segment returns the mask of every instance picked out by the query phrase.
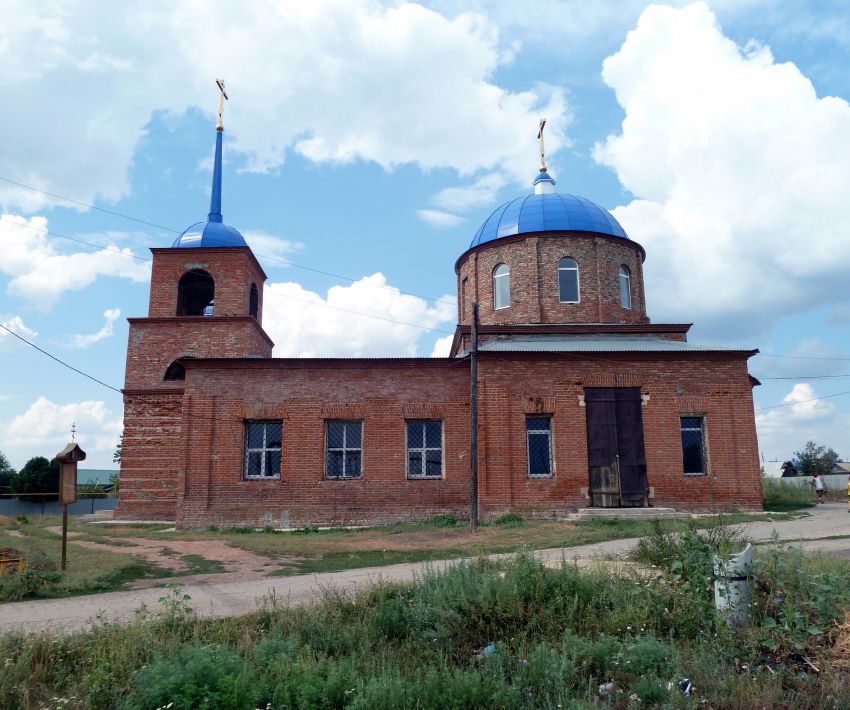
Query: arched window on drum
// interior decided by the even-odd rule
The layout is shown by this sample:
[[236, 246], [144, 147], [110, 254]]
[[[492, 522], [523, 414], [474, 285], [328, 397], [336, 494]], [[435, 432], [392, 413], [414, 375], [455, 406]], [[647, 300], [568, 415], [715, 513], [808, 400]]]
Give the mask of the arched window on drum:
[[510, 268], [505, 264], [498, 264], [494, 270], [493, 275], [493, 295], [494, 309], [500, 309], [510, 307]]
[[566, 257], [559, 260], [558, 267], [559, 302], [563, 303], [578, 303], [580, 300], [579, 283], [579, 271], [577, 262], [572, 258]]
[[630, 279], [630, 269], [625, 265], [620, 265], [619, 270], [620, 300], [620, 304], [623, 308], [630, 309], [632, 308], [632, 301]]

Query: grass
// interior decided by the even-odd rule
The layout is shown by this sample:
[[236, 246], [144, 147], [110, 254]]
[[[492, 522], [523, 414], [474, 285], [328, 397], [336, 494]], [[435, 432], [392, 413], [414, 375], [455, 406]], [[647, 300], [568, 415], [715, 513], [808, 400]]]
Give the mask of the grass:
[[[385, 708], [696, 708], [850, 708], [845, 676], [837, 667], [833, 645], [840, 633], [836, 625], [850, 605], [850, 566], [839, 560], [770, 548], [757, 551], [752, 628], [728, 629], [712, 610], [711, 557], [725, 542], [737, 543], [722, 527], [701, 534], [694, 525], [673, 537], [658, 529], [646, 546], [658, 564], [660, 577], [614, 575], [604, 567], [581, 571], [570, 564], [551, 570], [523, 556], [497, 563], [479, 560], [439, 573], [431, 571], [412, 583], [380, 584], [350, 595], [329, 591], [316, 605], [288, 608], [269, 597], [253, 615], [223, 619], [201, 619], [191, 612], [189, 599], [176, 586], [164, 593], [158, 610], [142, 610], [129, 625], [116, 625], [101, 617], [90, 632], [58, 637], [42, 635], [0, 637], [0, 708], [107, 708], [234, 709], [335, 708], [381, 710]], [[693, 695], [685, 695], [678, 684], [686, 677], [693, 685]], [[815, 674], [804, 658], [822, 670]]]
[[801, 510], [815, 506], [816, 495], [813, 489], [808, 485], [801, 485], [794, 483], [783, 483], [782, 479], [762, 477], [764, 507], [765, 511], [786, 512]]
[[[290, 532], [242, 528], [200, 531], [176, 531], [165, 525], [94, 525], [71, 519], [70, 530], [76, 535], [69, 540], [69, 571], [59, 579], [54, 576], [60, 553], [59, 537], [46, 528], [60, 524], [59, 516], [45, 516], [24, 521], [12, 520], [0, 525], [0, 545], [22, 549], [31, 560], [38, 560], [49, 574], [30, 591], [17, 587], [13, 592], [0, 588], [0, 600], [41, 596], [61, 596], [119, 589], [138, 579], [166, 579], [189, 574], [213, 574], [227, 571], [220, 561], [201, 555], [181, 555], [168, 547], [173, 541], [223, 541], [230, 546], [269, 558], [278, 565], [271, 575], [289, 575], [326, 572], [399, 563], [475, 557], [489, 554], [575, 546], [651, 534], [651, 521], [610, 519], [573, 522], [550, 520], [525, 520], [515, 515], [507, 515], [481, 527], [475, 536], [469, 535], [467, 523], [444, 515], [427, 522], [394, 524], [352, 530], [305, 528]], [[162, 546], [160, 555], [181, 559], [187, 568], [178, 572], [163, 565], [142, 561], [130, 553], [135, 540], [154, 540]], [[790, 517], [792, 513], [757, 515], [732, 513], [721, 517], [724, 523], [750, 522], [768, 517], [775, 520]], [[109, 550], [90, 550], [75, 543], [88, 541], [110, 546]], [[696, 524], [703, 527], [714, 525], [714, 517], [698, 518]], [[671, 530], [685, 530], [686, 521], [670, 521]], [[10, 529], [22, 533], [24, 538], [10, 538]]]

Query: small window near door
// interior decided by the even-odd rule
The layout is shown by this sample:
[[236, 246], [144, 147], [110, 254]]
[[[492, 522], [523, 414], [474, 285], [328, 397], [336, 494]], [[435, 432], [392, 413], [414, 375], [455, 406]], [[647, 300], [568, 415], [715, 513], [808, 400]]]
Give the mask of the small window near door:
[[528, 461], [528, 477], [547, 477], [552, 475], [551, 416], [536, 416], [526, 418]]
[[706, 475], [707, 471], [705, 444], [705, 416], [681, 416], [680, 423], [683, 458], [683, 469], [685, 475], [694, 476]]

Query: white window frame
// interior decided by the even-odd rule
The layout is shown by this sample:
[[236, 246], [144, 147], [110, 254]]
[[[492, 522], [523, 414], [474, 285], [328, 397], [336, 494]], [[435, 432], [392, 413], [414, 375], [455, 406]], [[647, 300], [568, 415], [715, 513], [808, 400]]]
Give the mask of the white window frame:
[[[679, 414], [680, 421], [679, 436], [682, 455], [683, 475], [690, 477], [696, 477], [707, 476], [709, 467], [707, 439], [706, 414]], [[700, 431], [701, 435], [703, 472], [684, 472], [684, 447], [681, 440], [683, 431]], [[684, 427], [682, 420], [686, 418], [695, 418], [700, 420], [700, 425], [698, 428], [692, 427]]]
[[[405, 426], [406, 448], [406, 458], [407, 478], [415, 480], [441, 480], [444, 476], [444, 464], [445, 460], [444, 451], [444, 440], [445, 430], [443, 420], [431, 419], [405, 419]], [[438, 423], [440, 426], [440, 447], [426, 447], [424, 439], [421, 446], [410, 446], [408, 424], [426, 424], [428, 423]], [[426, 456], [428, 451], [436, 451], [437, 449], [440, 453], [440, 471], [439, 475], [427, 475]], [[422, 470], [418, 473], [411, 472], [410, 467], [410, 452], [418, 452], [422, 454], [421, 463]]]
[[[362, 420], [354, 419], [329, 419], [325, 421], [325, 480], [357, 480], [362, 478], [364, 465], [363, 464], [363, 445], [364, 429]], [[342, 475], [332, 476], [328, 474], [328, 454], [333, 451], [335, 452], [340, 451], [343, 453], [343, 471]], [[343, 428], [343, 447], [331, 447], [328, 436], [330, 425], [333, 423], [341, 423], [345, 425]], [[345, 454], [348, 452], [354, 452], [359, 450], [360, 456], [360, 471], [355, 475], [348, 475], [346, 470], [347, 466]], [[360, 447], [351, 447], [347, 446], [347, 425], [350, 424], [359, 424], [360, 428]]]
[[[555, 471], [555, 465], [553, 451], [553, 416], [550, 414], [538, 414], [532, 415], [528, 414], [525, 418], [526, 439], [527, 469], [529, 479], [542, 479], [554, 477]], [[530, 440], [530, 435], [534, 434], [538, 436], [544, 433], [548, 434], [548, 441], [549, 473], [531, 473]], [[548, 430], [529, 430], [529, 422], [531, 419], [544, 419], [548, 420]]]
[[[577, 260], [568, 256], [560, 259], [558, 263], [558, 280], [559, 302], [571, 304], [580, 303], [581, 298], [580, 272]], [[569, 301], [561, 300], [561, 271], [575, 271], [575, 278], [577, 299], [573, 301]], [[561, 265], [566, 261], [570, 261], [575, 265], [566, 267]]]
[[[243, 478], [246, 480], [272, 480], [280, 478], [280, 468], [282, 464], [282, 448], [283, 426], [282, 421], [273, 419], [265, 420], [246, 420], [244, 422], [244, 446], [243, 469]], [[281, 429], [281, 445], [277, 447], [271, 447], [267, 446], [267, 424], [279, 424]], [[249, 447], [249, 428], [253, 425], [263, 425], [263, 447]], [[249, 465], [249, 457], [252, 452], [261, 452], [261, 475], [252, 475], [248, 473]], [[271, 474], [266, 473], [266, 467], [267, 461], [266, 452], [278, 452], [278, 470]]]
[[[494, 310], [499, 310], [510, 307], [511, 303], [510, 286], [510, 268], [507, 264], [501, 263], [494, 268], [492, 280], [493, 286], [493, 304]], [[507, 302], [501, 305], [498, 304], [498, 286], [497, 279], [505, 279], [506, 287], [506, 294]], [[498, 273], [503, 269], [502, 273]]]
[[[618, 270], [620, 293], [620, 307], [631, 310], [633, 307], [633, 302], [631, 288], [631, 271], [627, 265], [621, 264]], [[623, 302], [625, 294], [628, 302], [627, 306]], [[624, 288], [624, 279], [625, 281], [625, 291]]]

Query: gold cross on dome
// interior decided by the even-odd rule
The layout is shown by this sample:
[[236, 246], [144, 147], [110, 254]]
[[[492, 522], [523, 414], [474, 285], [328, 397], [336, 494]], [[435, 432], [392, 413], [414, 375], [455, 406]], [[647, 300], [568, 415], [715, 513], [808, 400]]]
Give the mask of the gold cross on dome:
[[546, 173], [547, 169], [545, 162], [544, 137], [544, 128], [546, 124], [546, 118], [541, 118], [539, 122], [539, 129], [537, 137], [539, 141], [540, 154], [541, 158], [540, 171]]
[[223, 131], [223, 125], [222, 118], [223, 110], [223, 103], [225, 99], [230, 100], [225, 90], [225, 83], [223, 79], [216, 79], [216, 83], [220, 91], [220, 98], [218, 116], [217, 131]]

